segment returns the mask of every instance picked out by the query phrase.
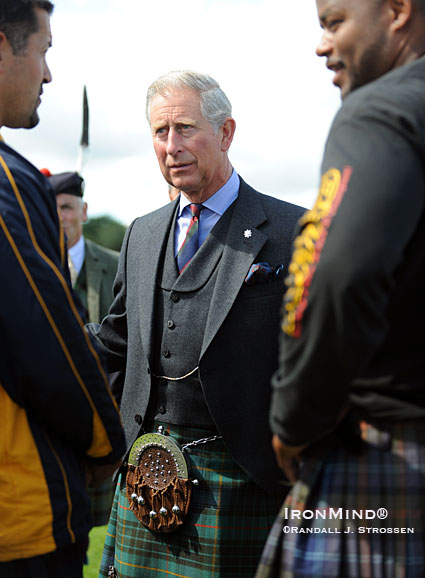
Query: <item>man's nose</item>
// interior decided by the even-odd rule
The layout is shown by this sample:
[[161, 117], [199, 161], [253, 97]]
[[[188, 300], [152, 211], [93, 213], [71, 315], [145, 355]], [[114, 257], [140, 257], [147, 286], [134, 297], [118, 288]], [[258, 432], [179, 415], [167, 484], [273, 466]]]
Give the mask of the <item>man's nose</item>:
[[48, 83], [52, 82], [52, 75], [48, 65], [45, 62], [44, 69], [43, 83]]
[[322, 56], [326, 56], [331, 52], [333, 47], [332, 36], [329, 32], [325, 30], [323, 33], [319, 43], [316, 48], [316, 52], [317, 56], [321, 57]]
[[169, 130], [168, 134], [166, 150], [167, 154], [173, 156], [182, 150], [182, 138], [179, 132], [175, 129], [172, 126]]

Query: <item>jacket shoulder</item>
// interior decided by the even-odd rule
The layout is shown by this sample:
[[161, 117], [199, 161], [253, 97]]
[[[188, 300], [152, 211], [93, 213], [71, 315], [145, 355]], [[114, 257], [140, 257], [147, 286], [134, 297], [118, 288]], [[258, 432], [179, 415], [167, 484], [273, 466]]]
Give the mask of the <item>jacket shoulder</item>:
[[279, 215], [284, 214], [288, 216], [292, 216], [297, 219], [306, 211], [306, 208], [300, 206], [262, 193], [256, 193], [258, 194], [263, 205], [266, 209], [272, 213], [275, 212], [279, 214]]
[[129, 226], [126, 234], [126, 238], [133, 234], [142, 235], [146, 232], [153, 231], [159, 227], [164, 226], [164, 223], [170, 222], [171, 219], [176, 210], [178, 203], [178, 198], [175, 201], [171, 202], [152, 212], [136, 218]]
[[101, 260], [116, 264], [118, 263], [119, 256], [119, 252], [100, 245], [94, 242], [89, 239], [85, 239], [86, 251], [92, 255], [92, 256]]
[[5, 143], [0, 141], [0, 156], [2, 160], [2, 169], [0, 172], [1, 183], [10, 182], [10, 178], [6, 171], [10, 171], [11, 177], [16, 184], [19, 191], [33, 191], [35, 189], [46, 199], [49, 204], [53, 203], [56, 211], [55, 196], [50, 184], [42, 173], [24, 157]]
[[240, 193], [249, 197], [257, 199], [263, 207], [265, 212], [269, 218], [273, 217], [278, 218], [285, 217], [286, 219], [295, 220], [299, 219], [306, 210], [304, 207], [282, 200], [260, 192], [253, 188], [240, 178], [241, 183], [240, 188]]

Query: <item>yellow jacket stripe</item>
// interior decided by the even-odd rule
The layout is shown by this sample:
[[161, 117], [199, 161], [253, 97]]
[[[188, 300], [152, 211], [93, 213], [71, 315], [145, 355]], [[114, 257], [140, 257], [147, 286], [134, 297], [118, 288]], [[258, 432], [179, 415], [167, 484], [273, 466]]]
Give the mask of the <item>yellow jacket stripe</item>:
[[[92, 399], [81, 377], [63, 338], [52, 317], [12, 237], [2, 217], [0, 217], [0, 223], [17, 259], [41, 306], [65, 354], [69, 364], [77, 380], [84, 392], [89, 402], [93, 412], [93, 442], [87, 454], [93, 457], [110, 454], [112, 448], [110, 442], [105, 446], [101, 439], [108, 439], [107, 433], [102, 423]], [[45, 254], [38, 245], [31, 223], [29, 215], [14, 179], [4, 159], [0, 155], [0, 162], [11, 185], [24, 217], [29, 235], [36, 251], [51, 268], [59, 280], [65, 292], [69, 304], [80, 326], [89, 349], [94, 357], [104, 380], [106, 390], [113, 401], [118, 413], [118, 408], [108, 386], [108, 381], [103, 369], [99, 357], [92, 344], [89, 337], [85, 331], [82, 321], [78, 313], [67, 283], [63, 276], [56, 266]]]

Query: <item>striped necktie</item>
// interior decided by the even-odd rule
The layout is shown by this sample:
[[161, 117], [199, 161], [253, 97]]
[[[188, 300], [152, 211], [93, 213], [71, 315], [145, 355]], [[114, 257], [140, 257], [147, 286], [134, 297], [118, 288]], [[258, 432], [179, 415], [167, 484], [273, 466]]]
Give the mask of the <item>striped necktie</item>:
[[204, 207], [200, 204], [189, 204], [192, 214], [192, 216], [184, 241], [179, 250], [177, 256], [177, 262], [180, 274], [188, 264], [198, 249], [199, 247], [199, 219], [201, 211]]

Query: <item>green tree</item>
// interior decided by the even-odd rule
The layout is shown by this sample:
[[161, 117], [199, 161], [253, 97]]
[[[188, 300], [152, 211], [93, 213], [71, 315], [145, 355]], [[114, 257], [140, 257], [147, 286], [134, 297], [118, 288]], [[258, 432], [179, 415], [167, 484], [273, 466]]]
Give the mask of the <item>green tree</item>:
[[121, 248], [122, 241], [126, 230], [126, 226], [108, 215], [97, 216], [99, 217], [90, 218], [84, 226], [83, 231], [85, 237], [101, 245], [114, 250], [119, 251]]

